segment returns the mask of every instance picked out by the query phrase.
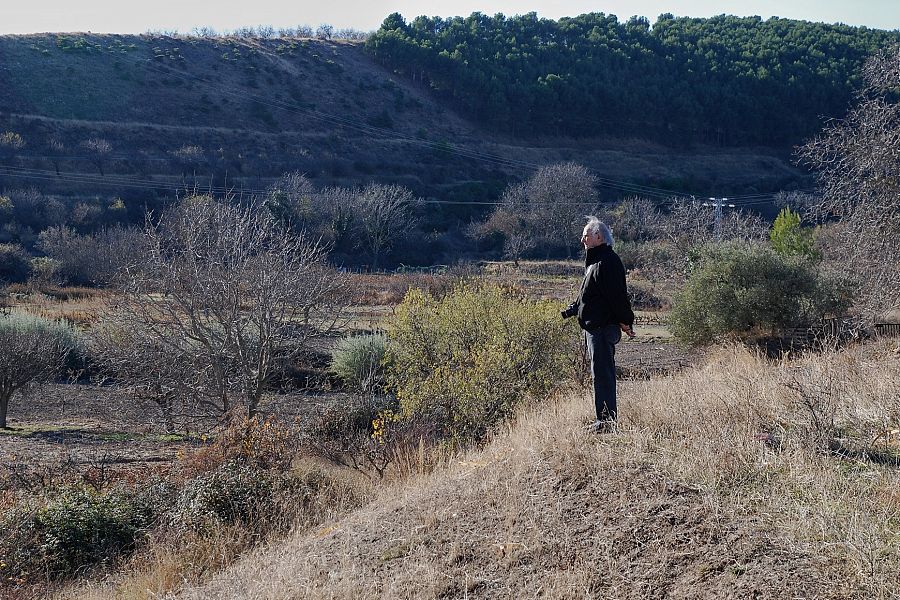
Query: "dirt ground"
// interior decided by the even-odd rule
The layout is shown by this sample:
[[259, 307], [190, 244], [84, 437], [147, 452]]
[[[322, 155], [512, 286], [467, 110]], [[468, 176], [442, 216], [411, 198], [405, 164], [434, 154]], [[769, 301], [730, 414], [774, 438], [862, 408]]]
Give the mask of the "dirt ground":
[[[209, 442], [217, 424], [215, 417], [200, 417], [192, 420], [193, 427], [167, 435], [158, 409], [152, 402], [136, 399], [119, 387], [78, 384], [53, 384], [34, 391], [27, 398], [15, 397], [10, 407], [8, 430], [0, 431], [0, 468], [27, 471], [67, 468], [77, 471], [100, 466], [134, 472], [166, 467], [191, 450]], [[339, 401], [343, 394], [337, 393], [318, 394], [282, 394], [269, 397], [261, 407], [263, 413], [270, 412], [286, 418], [313, 414], [326, 405]]]

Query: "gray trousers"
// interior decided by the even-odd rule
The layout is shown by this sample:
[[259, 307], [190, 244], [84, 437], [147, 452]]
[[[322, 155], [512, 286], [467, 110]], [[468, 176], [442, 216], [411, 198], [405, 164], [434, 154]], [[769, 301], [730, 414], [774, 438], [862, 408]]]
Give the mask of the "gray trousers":
[[596, 415], [597, 421], [615, 421], [617, 417], [615, 355], [615, 346], [621, 339], [622, 332], [618, 324], [614, 324], [584, 332], [588, 355], [590, 357]]

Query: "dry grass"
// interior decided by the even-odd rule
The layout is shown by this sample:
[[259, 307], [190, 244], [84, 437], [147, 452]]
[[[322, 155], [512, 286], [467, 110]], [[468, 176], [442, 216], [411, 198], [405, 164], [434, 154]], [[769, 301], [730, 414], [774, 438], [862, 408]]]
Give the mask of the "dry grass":
[[622, 385], [623, 422], [618, 434], [596, 437], [581, 431], [591, 408], [586, 398], [572, 397], [552, 405], [532, 408], [487, 448], [461, 458], [448, 468], [385, 487], [376, 502], [318, 531], [300, 531], [289, 540], [252, 553], [202, 587], [182, 594], [187, 598], [245, 598], [612, 597], [897, 598], [900, 555], [900, 468], [890, 459], [900, 450], [872, 433], [899, 425], [900, 359], [884, 346], [772, 363], [741, 349], [723, 349], [704, 365], [670, 377]]
[[422, 289], [434, 295], [442, 295], [451, 288], [457, 278], [453, 275], [421, 273], [359, 273], [351, 275], [351, 286], [353, 291], [352, 304], [368, 306], [386, 306], [399, 304], [410, 289]]
[[18, 284], [9, 286], [5, 290], [6, 297], [5, 304], [44, 318], [66, 320], [79, 327], [88, 328], [99, 321], [101, 315], [112, 299], [112, 295], [109, 291], [95, 288], [43, 286], [33, 287]]

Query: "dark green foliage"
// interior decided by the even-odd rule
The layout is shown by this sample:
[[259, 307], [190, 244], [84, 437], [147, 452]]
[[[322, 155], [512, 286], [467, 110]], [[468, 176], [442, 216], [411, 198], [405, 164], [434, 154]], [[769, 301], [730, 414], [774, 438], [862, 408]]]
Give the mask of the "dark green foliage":
[[850, 302], [844, 285], [821, 276], [811, 263], [798, 257], [784, 257], [765, 247], [726, 244], [707, 248], [702, 253], [699, 267], [690, 275], [686, 288], [677, 296], [671, 316], [672, 331], [678, 339], [693, 344], [705, 344], [728, 337], [747, 339], [755, 336], [776, 334], [790, 327], [808, 326], [827, 315], [842, 313]]
[[775, 18], [720, 16], [702, 20], [661, 15], [650, 30], [647, 19], [634, 18], [622, 24], [614, 15], [595, 13], [557, 20], [539, 19], [535, 13], [512, 17], [482, 15], [447, 18], [420, 16], [408, 23], [394, 12], [367, 41], [367, 48], [376, 60], [417, 81], [425, 82], [465, 113], [496, 128], [514, 134], [595, 135], [600, 133], [634, 135], [636, 131], [664, 142], [709, 142], [723, 144], [787, 144], [818, 131], [821, 116], [842, 116], [858, 83], [857, 73], [864, 59], [874, 50], [900, 40], [900, 33]]
[[182, 491], [175, 505], [173, 520], [176, 525], [195, 528], [217, 523], [250, 523], [267, 514], [275, 501], [276, 483], [274, 475], [266, 471], [240, 461], [230, 461], [212, 472], [206, 473], [189, 482]]
[[121, 553], [132, 550], [139, 539], [152, 525], [156, 516], [150, 503], [122, 492], [96, 493], [81, 487], [66, 488], [40, 505], [22, 505], [4, 515], [0, 522], [0, 560], [5, 565], [3, 574], [8, 577], [42, 573], [54, 578], [73, 575], [93, 566], [112, 559]]
[[19, 244], [0, 244], [0, 283], [18, 283], [26, 281], [29, 277], [31, 273], [30, 257]]

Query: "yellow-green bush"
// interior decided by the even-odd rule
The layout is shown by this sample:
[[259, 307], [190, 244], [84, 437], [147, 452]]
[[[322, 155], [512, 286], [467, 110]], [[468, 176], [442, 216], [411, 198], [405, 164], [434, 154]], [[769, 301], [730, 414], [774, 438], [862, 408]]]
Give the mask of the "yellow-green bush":
[[388, 359], [387, 386], [396, 396], [405, 415], [425, 413], [436, 421], [446, 435], [458, 444], [480, 440], [492, 426], [507, 417], [525, 398], [546, 398], [567, 375], [567, 349], [575, 328], [560, 319], [558, 306], [551, 302], [526, 300], [495, 285], [461, 284], [439, 300], [417, 289], [410, 290], [387, 325]]

